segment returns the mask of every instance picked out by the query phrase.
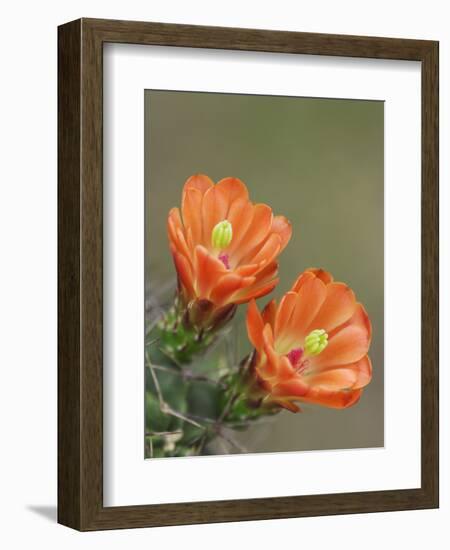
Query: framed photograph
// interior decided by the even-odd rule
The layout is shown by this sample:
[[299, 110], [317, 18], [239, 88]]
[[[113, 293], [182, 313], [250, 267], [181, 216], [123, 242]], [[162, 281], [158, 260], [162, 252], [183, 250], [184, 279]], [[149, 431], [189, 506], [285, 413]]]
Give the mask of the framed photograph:
[[316, 34], [89, 19], [82, 19], [59, 26], [58, 91], [59, 326], [58, 331], [58, 521], [78, 531], [432, 508], [438, 507], [438, 43], [434, 41]]

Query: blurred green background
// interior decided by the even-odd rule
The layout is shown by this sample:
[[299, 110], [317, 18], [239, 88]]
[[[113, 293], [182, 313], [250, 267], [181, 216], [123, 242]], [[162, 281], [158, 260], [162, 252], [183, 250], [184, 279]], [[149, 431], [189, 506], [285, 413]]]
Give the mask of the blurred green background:
[[[272, 295], [279, 297], [288, 290], [298, 273], [309, 267], [322, 267], [350, 286], [367, 309], [373, 325], [373, 338], [370, 354], [373, 365], [373, 379], [357, 405], [347, 410], [334, 410], [306, 404], [302, 415], [284, 411], [271, 419], [266, 425], [256, 426], [237, 436], [249, 452], [264, 452], [376, 447], [384, 446], [384, 378], [383, 374], [384, 230], [384, 103], [377, 101], [344, 100], [145, 90], [145, 205], [146, 233], [145, 256], [146, 306], [169, 299], [175, 286], [175, 273], [167, 244], [166, 219], [169, 209], [180, 204], [182, 185], [191, 174], [201, 172], [208, 175], [215, 181], [227, 176], [240, 177], [248, 186], [252, 201], [269, 203], [275, 214], [285, 214], [293, 223], [293, 237], [280, 258], [280, 283]], [[234, 322], [238, 323], [239, 351], [243, 357], [249, 350], [244, 321], [246, 306], [241, 306]], [[271, 296], [258, 300], [261, 308]]]

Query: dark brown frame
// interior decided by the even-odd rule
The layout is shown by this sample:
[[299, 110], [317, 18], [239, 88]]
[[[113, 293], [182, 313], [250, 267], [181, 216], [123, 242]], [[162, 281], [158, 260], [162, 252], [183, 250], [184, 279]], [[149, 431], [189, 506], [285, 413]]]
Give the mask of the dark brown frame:
[[[89, 19], [82, 19], [60, 26], [58, 30], [58, 252], [59, 259], [58, 316], [58, 522], [82, 531], [90, 530], [233, 521], [432, 508], [438, 507], [438, 42], [433, 41], [333, 35]], [[109, 42], [352, 57], [420, 61], [422, 65], [422, 431], [422, 487], [416, 489], [223, 501], [118, 507], [103, 507], [102, 386], [102, 116], [102, 79], [103, 45]]]

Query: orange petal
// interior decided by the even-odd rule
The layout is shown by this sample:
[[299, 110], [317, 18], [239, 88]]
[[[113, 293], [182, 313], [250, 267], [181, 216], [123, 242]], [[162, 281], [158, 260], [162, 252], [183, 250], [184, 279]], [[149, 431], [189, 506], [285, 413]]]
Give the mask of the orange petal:
[[239, 290], [253, 284], [255, 280], [255, 277], [242, 277], [233, 273], [227, 273], [220, 278], [216, 283], [210, 295], [210, 299], [217, 305], [223, 305], [227, 303], [234, 303], [234, 294]]
[[191, 232], [192, 240], [194, 245], [202, 243], [202, 216], [200, 215], [202, 204], [203, 196], [202, 192], [194, 187], [188, 187], [183, 195], [182, 206], [182, 216], [185, 229]]
[[[362, 359], [354, 363], [338, 366], [315, 368], [311, 374], [305, 373], [304, 376], [310, 385], [320, 384], [320, 381], [331, 380], [333, 376], [335, 381], [336, 381], [340, 375], [336, 371], [352, 371], [353, 375], [349, 372], [344, 373], [343, 376], [353, 377], [353, 383], [346, 386], [341, 384], [340, 389], [357, 389], [368, 385], [372, 377], [372, 365], [369, 356], [365, 355]], [[327, 378], [328, 373], [331, 373], [331, 377]]]
[[171, 224], [174, 229], [181, 228], [183, 227], [181, 216], [179, 208], [173, 207], [169, 212], [168, 216], [168, 220]]
[[338, 409], [347, 408], [356, 404], [359, 400], [363, 390], [358, 389], [347, 391], [334, 391], [318, 388], [309, 388], [307, 393], [300, 398], [302, 402], [317, 404], [331, 408], [336, 408]]
[[214, 182], [207, 176], [203, 174], [194, 174], [186, 180], [185, 185], [184, 183], [183, 193], [190, 189], [195, 189], [201, 192], [202, 196], [210, 187], [214, 186]]
[[188, 260], [191, 264], [191, 253], [189, 249], [185, 239], [184, 234], [181, 229], [178, 229], [176, 235], [177, 241], [177, 245], [176, 245], [179, 252], [183, 254]]
[[315, 274], [308, 271], [304, 271], [306, 272], [301, 273], [298, 277], [293, 284], [291, 288], [291, 291], [296, 292], [298, 292], [305, 283], [307, 282], [315, 279]]
[[253, 206], [253, 214], [249, 228], [244, 232], [237, 230], [233, 231], [233, 240], [229, 248], [229, 253], [233, 261], [237, 264], [242, 261], [245, 263], [254, 263], [252, 262], [246, 262], [244, 258], [254, 256], [260, 246], [261, 247], [271, 228], [273, 216], [271, 208], [265, 204], [257, 204]]
[[285, 247], [289, 240], [292, 232], [290, 223], [284, 216], [278, 216], [273, 218], [270, 230], [265, 238], [256, 246], [240, 259], [241, 262], [250, 262], [254, 263], [259, 262], [270, 262], [276, 258]]
[[275, 288], [279, 281], [278, 277], [277, 279], [272, 280], [269, 282], [256, 286], [252, 285], [247, 288], [245, 288], [236, 295], [233, 299], [234, 303], [239, 304], [246, 303], [252, 298], [256, 299], [266, 295], [272, 291]]
[[335, 329], [329, 336], [329, 337], [335, 334], [347, 326], [355, 326], [359, 327], [367, 332], [369, 341], [370, 343], [372, 332], [372, 328], [370, 320], [367, 313], [365, 309], [361, 303], [357, 303], [355, 309], [354, 313], [351, 318], [340, 326]]
[[196, 244], [200, 244], [198, 243], [194, 243], [193, 237], [192, 234], [192, 229], [190, 228], [185, 228], [186, 241], [189, 249], [191, 249], [190, 250], [192, 254]]
[[169, 239], [176, 247], [177, 245], [177, 230], [183, 228], [180, 212], [178, 208], [172, 208], [169, 212], [167, 220], [167, 228]]
[[252, 299], [248, 304], [246, 321], [247, 329], [248, 336], [250, 341], [256, 349], [263, 349], [263, 336], [264, 324], [263, 319], [256, 304], [255, 300]]
[[194, 245], [201, 243], [202, 235], [202, 219], [200, 215], [203, 196], [207, 190], [213, 186], [214, 182], [207, 176], [203, 174], [195, 174], [186, 180], [183, 188], [181, 210], [185, 228], [191, 230], [191, 235]]
[[262, 313], [262, 317], [265, 324], [269, 324], [273, 327], [274, 327], [277, 308], [276, 302], [273, 298], [265, 307]]
[[352, 369], [339, 368], [337, 369], [329, 370], [310, 376], [304, 377], [311, 386], [329, 390], [339, 391], [353, 388], [357, 375]]
[[331, 337], [327, 346], [319, 355], [309, 358], [313, 369], [317, 369], [348, 364], [356, 362], [363, 358], [367, 354], [370, 343], [369, 336], [366, 329], [360, 327], [351, 325], [344, 328]]
[[266, 282], [272, 279], [277, 275], [278, 271], [278, 263], [275, 261], [270, 262], [272, 263], [266, 264], [267, 263], [260, 264], [259, 269], [256, 275], [258, 283], [261, 284]]
[[261, 355], [258, 359], [258, 364], [255, 372], [260, 382], [260, 386], [265, 389], [266, 392], [270, 393], [271, 389], [271, 380], [276, 372], [276, 365], [274, 365], [268, 361], [266, 355]]
[[281, 240], [279, 235], [275, 234], [270, 234], [264, 244], [253, 258], [252, 257], [251, 263], [259, 263], [263, 261], [268, 263], [274, 260], [281, 250]]
[[228, 207], [227, 212], [229, 208], [234, 201], [238, 199], [248, 201], [249, 197], [247, 187], [242, 181], [237, 178], [232, 177], [228, 177], [221, 180], [217, 183], [215, 187], [217, 190], [223, 197]]
[[265, 362], [258, 366], [258, 369], [262, 375], [264, 380], [270, 379], [271, 377], [275, 376], [278, 370], [278, 366], [279, 356], [275, 351], [273, 347], [273, 334], [272, 329], [269, 325], [265, 325], [262, 334], [263, 344], [263, 348], [266, 358]]
[[357, 371], [358, 375], [353, 387], [353, 389], [357, 389], [362, 388], [369, 384], [372, 378], [372, 364], [368, 354], [359, 361], [348, 367]]
[[197, 216], [201, 216], [203, 225], [203, 244], [207, 247], [211, 247], [211, 239], [212, 231], [217, 223], [226, 219], [228, 209], [228, 205], [226, 201], [226, 197], [222, 194], [216, 186], [215, 186], [208, 189], [203, 197], [201, 212], [197, 212]]
[[280, 356], [278, 363], [277, 378], [277, 382], [280, 383], [287, 381], [291, 379], [295, 376], [296, 378], [296, 372], [288, 358], [285, 356]]
[[175, 266], [179, 280], [181, 284], [186, 290], [192, 298], [195, 294], [193, 279], [193, 275], [191, 267], [187, 259], [181, 254], [176, 251], [173, 251], [173, 257]]
[[309, 268], [305, 271], [312, 273], [317, 277], [319, 278], [327, 285], [332, 282], [333, 282], [333, 276], [328, 272], [320, 268]]
[[285, 248], [289, 241], [291, 237], [292, 233], [292, 227], [290, 221], [286, 217], [282, 216], [274, 216], [272, 223], [271, 232], [272, 232], [280, 236], [281, 248], [281, 252]]
[[297, 294], [294, 292], [288, 292], [282, 297], [276, 314], [274, 326], [274, 336], [276, 340], [282, 337], [284, 331], [288, 325], [295, 306], [297, 299]]
[[235, 270], [235, 273], [242, 276], [247, 276], [254, 275], [260, 268], [259, 264], [246, 264], [239, 267]]
[[228, 218], [232, 203], [239, 200], [242, 204], [248, 201], [248, 192], [244, 183], [236, 178], [224, 178], [215, 185], [207, 190], [204, 195], [202, 204], [203, 232], [203, 244], [209, 248], [212, 231], [216, 224]]
[[229, 210], [227, 219], [231, 223], [233, 230], [233, 238], [226, 252], [231, 255], [234, 250], [238, 247], [242, 239], [245, 235], [253, 220], [254, 210], [253, 204], [249, 201], [244, 199], [236, 199], [231, 205]]
[[277, 339], [277, 347], [279, 346], [287, 353], [294, 347], [303, 347], [303, 341], [307, 334], [308, 327], [319, 311], [326, 297], [326, 287], [322, 281], [314, 276], [310, 276], [301, 286], [297, 294], [296, 302], [289, 322], [285, 327], [282, 334]]
[[226, 273], [217, 281], [215, 283], [214, 287], [211, 292], [210, 296], [210, 300], [217, 305], [221, 305], [225, 302], [227, 297], [241, 287], [242, 283], [242, 277], [233, 273]]
[[367, 332], [369, 343], [369, 345], [371, 340], [372, 334], [372, 327], [371, 322], [367, 313], [364, 307], [361, 303], [358, 303], [353, 316], [349, 321], [350, 324], [354, 326], [359, 326], [365, 329]]
[[252, 298], [257, 298], [269, 293], [278, 283], [278, 279], [275, 277], [278, 270], [278, 264], [274, 262], [261, 269], [255, 276], [256, 278], [255, 283], [248, 287], [243, 289], [234, 297], [235, 303], [243, 303], [247, 302]]
[[356, 302], [354, 293], [348, 286], [343, 283], [338, 283], [334, 282], [327, 285], [326, 289], [327, 293], [325, 300], [316, 316], [312, 321], [308, 329], [308, 332], [315, 329], [323, 329], [329, 332], [351, 318], [356, 308]]
[[209, 298], [209, 294], [218, 279], [228, 272], [222, 262], [208, 253], [208, 251], [202, 245], [197, 245], [195, 249], [194, 258], [194, 269], [196, 277], [197, 296], [200, 298]]
[[272, 392], [273, 395], [279, 397], [284, 397], [292, 399], [299, 398], [305, 395], [309, 390], [307, 384], [302, 380], [300, 376], [296, 376], [288, 380], [280, 383], [273, 387]]
[[310, 386], [319, 387], [330, 390], [343, 390], [353, 388], [358, 376], [356, 371], [353, 369], [342, 367], [334, 369], [327, 369], [311, 375], [304, 375], [303, 377]]
[[180, 214], [178, 208], [173, 208], [169, 213], [167, 224], [169, 241], [174, 250], [184, 255], [188, 261], [192, 267], [191, 258], [191, 251], [186, 241], [184, 229], [181, 220]]
[[268, 346], [273, 347], [274, 343], [274, 340], [272, 328], [271, 329], [270, 325], [265, 325], [263, 331], [263, 336], [264, 346]]

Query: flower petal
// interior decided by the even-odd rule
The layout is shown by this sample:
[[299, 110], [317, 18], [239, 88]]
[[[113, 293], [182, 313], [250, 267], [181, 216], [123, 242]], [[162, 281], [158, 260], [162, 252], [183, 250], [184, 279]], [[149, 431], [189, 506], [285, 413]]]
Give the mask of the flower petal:
[[310, 374], [304, 373], [303, 376], [309, 386], [320, 386], [326, 389], [333, 390], [340, 390], [357, 389], [362, 388], [369, 384], [372, 376], [372, 365], [369, 357], [366, 355], [361, 359], [354, 363], [337, 367], [330, 367], [316, 370]]
[[278, 270], [278, 264], [275, 262], [272, 263], [264, 267], [261, 271], [256, 274], [256, 279], [255, 283], [248, 287], [241, 290], [233, 299], [238, 304], [247, 302], [252, 298], [257, 298], [265, 295], [272, 291], [278, 283], [279, 279], [275, 277]]
[[294, 292], [287, 292], [282, 298], [279, 305], [275, 319], [274, 328], [274, 334], [275, 340], [281, 338], [288, 325], [295, 307], [297, 299], [297, 294]]
[[260, 268], [260, 264], [245, 264], [235, 269], [235, 273], [242, 276], [248, 276], [253, 275], [258, 272]]
[[280, 383], [290, 380], [294, 377], [297, 378], [296, 372], [288, 358], [285, 356], [281, 356], [278, 362], [277, 381]]
[[246, 186], [240, 179], [232, 177], [227, 177], [220, 180], [215, 186], [217, 190], [222, 196], [228, 207], [228, 209], [235, 200], [241, 200], [248, 201], [249, 197], [248, 191]]
[[301, 401], [307, 403], [316, 404], [331, 408], [343, 409], [352, 406], [358, 402], [362, 393], [363, 389], [358, 389], [347, 391], [336, 391], [328, 390], [316, 387], [309, 388], [307, 393], [301, 397]]
[[289, 241], [291, 237], [292, 233], [292, 226], [290, 222], [286, 217], [282, 216], [274, 216], [272, 223], [271, 232], [276, 234], [280, 236], [281, 251], [285, 248]]
[[333, 282], [333, 276], [328, 272], [320, 268], [309, 268], [305, 271], [312, 273], [317, 277], [319, 278], [327, 285]]
[[[271, 234], [267, 239], [264, 244], [257, 253], [251, 260], [251, 263], [260, 263], [264, 261], [268, 263], [274, 260], [281, 250], [281, 239], [279, 235], [275, 234]], [[245, 259], [248, 260], [248, 258]]]
[[178, 277], [179, 283], [185, 288], [189, 295], [194, 295], [194, 286], [193, 275], [191, 267], [187, 259], [181, 254], [175, 250], [173, 250], [173, 258]]
[[[210, 247], [211, 233], [216, 224], [228, 218], [229, 213], [235, 214], [235, 210], [231, 211], [232, 204], [237, 201], [243, 206], [248, 202], [248, 192], [244, 183], [240, 179], [228, 177], [221, 180], [215, 185], [206, 190], [203, 198], [201, 215], [203, 223], [203, 243], [206, 247]], [[234, 223], [229, 220], [232, 225]]]
[[254, 256], [260, 246], [261, 247], [271, 228], [273, 218], [272, 209], [265, 204], [257, 204], [253, 206], [253, 215], [250, 224], [245, 232], [235, 230], [233, 233], [233, 240], [228, 250], [230, 255], [230, 259], [237, 265], [242, 261], [242, 263], [254, 263], [249, 261], [245, 261], [245, 258]]
[[[176, 249], [180, 249], [178, 235], [178, 231], [182, 232], [184, 238], [184, 229], [181, 218], [180, 212], [178, 208], [172, 208], [169, 212], [167, 223], [167, 228], [169, 241], [174, 245]], [[189, 252], [186, 256], [190, 256]]]
[[364, 307], [361, 303], [356, 303], [355, 310], [351, 318], [328, 334], [330, 338], [339, 332], [339, 331], [348, 326], [356, 326], [366, 331], [368, 336], [369, 342], [371, 341], [372, 332], [372, 328], [370, 320], [368, 315]]
[[308, 328], [320, 309], [326, 297], [326, 287], [322, 281], [313, 275], [307, 278], [298, 291], [295, 305], [288, 325], [284, 328], [283, 333], [277, 337], [277, 349], [282, 349], [286, 354], [294, 347], [303, 347], [305, 338], [308, 332]]
[[298, 293], [302, 286], [307, 282], [315, 279], [316, 278], [314, 273], [308, 271], [304, 271], [306, 272], [301, 273], [297, 279], [296, 279], [291, 288], [291, 291], [294, 292]]
[[201, 212], [203, 196], [202, 192], [194, 187], [188, 187], [183, 194], [182, 207], [182, 213], [183, 223], [186, 230], [191, 232], [193, 244], [200, 244], [202, 241], [202, 216], [198, 214]]
[[188, 260], [190, 264], [191, 262], [191, 253], [185, 239], [183, 231], [179, 228], [176, 233], [177, 241], [177, 248], [180, 253], [182, 253]]
[[202, 219], [200, 215], [203, 197], [207, 190], [214, 186], [214, 182], [207, 176], [203, 174], [195, 174], [187, 179], [183, 188], [181, 210], [183, 221], [186, 230], [190, 229], [192, 238], [194, 245], [201, 243], [202, 235]]
[[341, 367], [334, 369], [327, 369], [316, 373], [309, 376], [303, 375], [303, 377], [310, 386], [319, 387], [330, 390], [343, 390], [353, 388], [358, 376], [356, 369]]
[[190, 189], [195, 189], [199, 191], [203, 195], [210, 187], [214, 186], [214, 182], [207, 176], [199, 173], [200, 174], [195, 174], [188, 178], [184, 184], [183, 193]]
[[257, 368], [262, 379], [266, 382], [270, 382], [270, 378], [277, 375], [279, 357], [273, 348], [274, 342], [272, 328], [266, 323], [262, 332], [263, 346], [262, 346], [265, 356], [265, 360], [260, 363]]
[[327, 347], [318, 355], [310, 358], [312, 368], [317, 369], [334, 366], [338, 366], [356, 362], [363, 358], [367, 353], [369, 348], [370, 342], [369, 336], [367, 330], [361, 327], [351, 325], [344, 328], [331, 337]]
[[252, 224], [254, 212], [254, 206], [250, 201], [243, 199], [235, 199], [231, 205], [229, 210], [227, 219], [231, 223], [233, 230], [233, 238], [227, 250], [228, 255], [232, 255], [233, 251], [238, 248], [239, 244], [244, 237], [247, 231]]
[[232, 298], [233, 294], [241, 288], [250, 286], [255, 281], [255, 277], [243, 277], [233, 273], [225, 273], [216, 283], [210, 295], [210, 299], [217, 305], [222, 305], [229, 301], [234, 301]]
[[275, 396], [280, 396], [291, 399], [299, 398], [305, 395], [309, 390], [308, 385], [298, 376], [291, 379], [275, 385], [272, 389], [272, 394]]
[[197, 245], [195, 249], [194, 258], [194, 271], [196, 275], [196, 284], [197, 296], [200, 298], [209, 298], [210, 291], [221, 276], [228, 272], [222, 262], [208, 253], [207, 249], [200, 245]]
[[273, 298], [265, 307], [262, 313], [262, 317], [265, 324], [269, 324], [272, 328], [274, 327], [277, 309], [276, 301]]
[[256, 349], [261, 349], [263, 346], [263, 338], [264, 322], [254, 299], [253, 299], [248, 303], [246, 322], [248, 336], [250, 341]]
[[275, 288], [279, 281], [279, 279], [277, 278], [263, 284], [257, 285], [258, 286], [253, 285], [243, 289], [233, 298], [234, 303], [239, 304], [245, 303], [252, 298], [256, 299], [268, 294]]
[[226, 197], [222, 194], [216, 184], [216, 186], [209, 188], [203, 196], [202, 209], [196, 213], [197, 216], [202, 218], [203, 228], [203, 243], [207, 248], [211, 248], [211, 239], [212, 231], [217, 223], [226, 219], [228, 209], [228, 205], [226, 201]]
[[326, 285], [326, 290], [327, 294], [325, 300], [317, 314], [312, 321], [308, 329], [308, 332], [315, 329], [323, 329], [329, 332], [351, 318], [356, 308], [356, 301], [354, 293], [348, 286], [343, 283], [334, 282]]

